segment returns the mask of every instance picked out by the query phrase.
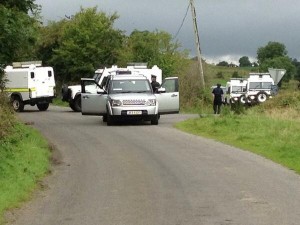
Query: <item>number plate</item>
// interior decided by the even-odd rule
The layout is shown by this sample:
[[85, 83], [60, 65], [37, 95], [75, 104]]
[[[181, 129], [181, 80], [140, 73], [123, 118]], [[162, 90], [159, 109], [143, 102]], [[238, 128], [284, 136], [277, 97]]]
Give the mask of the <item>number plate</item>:
[[142, 111], [127, 111], [127, 115], [142, 115]]

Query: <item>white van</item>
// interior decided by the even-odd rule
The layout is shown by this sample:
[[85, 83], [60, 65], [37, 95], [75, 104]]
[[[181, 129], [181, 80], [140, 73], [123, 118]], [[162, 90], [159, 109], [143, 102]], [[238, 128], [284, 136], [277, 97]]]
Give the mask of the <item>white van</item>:
[[5, 78], [7, 81], [5, 87], [5, 91], [9, 94], [14, 110], [19, 112], [24, 110], [24, 105], [29, 105], [33, 106], [36, 105], [40, 111], [46, 111], [55, 96], [55, 83], [54, 72], [52, 67], [42, 67], [42, 63], [39, 61], [34, 62], [19, 62], [15, 63], [11, 66], [7, 66], [4, 70], [5, 74]]

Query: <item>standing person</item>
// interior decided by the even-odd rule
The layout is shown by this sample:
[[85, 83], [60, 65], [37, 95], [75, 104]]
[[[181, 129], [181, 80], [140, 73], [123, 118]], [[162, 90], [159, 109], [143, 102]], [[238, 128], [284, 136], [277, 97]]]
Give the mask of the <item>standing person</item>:
[[221, 84], [217, 84], [217, 87], [213, 89], [212, 94], [214, 98], [213, 105], [214, 114], [220, 114], [221, 110], [222, 101], [223, 97], [223, 93], [224, 94], [222, 89], [221, 88]]
[[157, 91], [160, 86], [160, 85], [156, 80], [156, 75], [151, 75], [151, 80], [152, 80], [151, 84], [153, 91], [153, 92], [157, 92]]

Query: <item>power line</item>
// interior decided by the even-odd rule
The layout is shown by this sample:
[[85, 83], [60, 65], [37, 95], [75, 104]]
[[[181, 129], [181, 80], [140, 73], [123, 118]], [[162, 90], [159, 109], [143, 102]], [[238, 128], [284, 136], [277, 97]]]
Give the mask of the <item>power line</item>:
[[187, 16], [190, 5], [189, 3], [188, 6], [189, 7], [187, 7], [185, 15], [179, 28], [177, 32], [176, 33], [176, 34], [173, 39], [177, 39], [176, 38], [178, 35], [184, 23]]

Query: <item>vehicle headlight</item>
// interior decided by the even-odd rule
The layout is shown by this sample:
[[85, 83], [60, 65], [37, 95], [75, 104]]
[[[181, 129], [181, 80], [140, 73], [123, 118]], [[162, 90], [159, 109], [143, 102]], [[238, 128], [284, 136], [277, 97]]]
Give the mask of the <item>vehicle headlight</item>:
[[156, 99], [149, 99], [146, 103], [146, 105], [151, 106], [155, 106], [156, 104]]
[[122, 104], [123, 103], [119, 100], [113, 99], [111, 100], [111, 104], [114, 108], [114, 106], [121, 106]]

